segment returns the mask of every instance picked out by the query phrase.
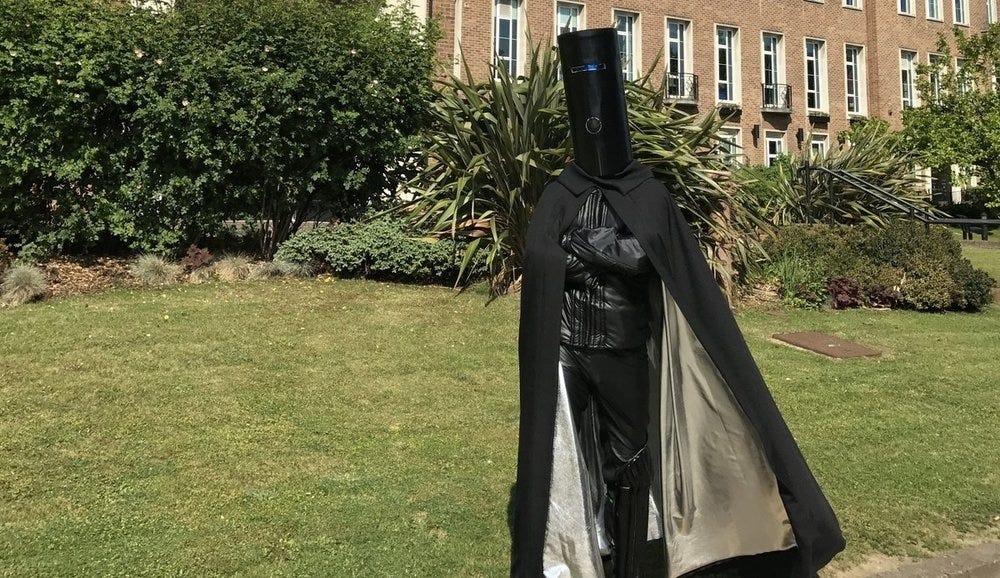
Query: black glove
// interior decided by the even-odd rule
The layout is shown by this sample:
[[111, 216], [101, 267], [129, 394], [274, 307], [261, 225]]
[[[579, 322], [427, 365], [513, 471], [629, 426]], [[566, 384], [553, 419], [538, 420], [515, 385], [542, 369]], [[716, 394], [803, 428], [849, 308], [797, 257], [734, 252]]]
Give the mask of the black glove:
[[567, 251], [589, 264], [607, 271], [628, 276], [637, 276], [649, 270], [650, 264], [648, 257], [635, 237], [630, 235], [619, 237], [615, 229], [608, 227], [600, 227], [592, 229], [576, 228], [565, 233], [561, 242]]

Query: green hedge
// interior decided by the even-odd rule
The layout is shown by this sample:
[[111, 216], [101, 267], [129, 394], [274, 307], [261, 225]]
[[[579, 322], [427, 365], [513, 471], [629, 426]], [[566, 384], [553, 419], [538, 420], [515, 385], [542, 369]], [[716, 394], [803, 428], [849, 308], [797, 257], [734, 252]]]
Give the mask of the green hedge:
[[[309, 266], [314, 273], [332, 273], [342, 277], [357, 277], [406, 282], [428, 282], [452, 285], [457, 280], [462, 260], [466, 251], [466, 244], [447, 239], [426, 238], [411, 232], [401, 220], [386, 217], [367, 222], [354, 222], [300, 232], [282, 244], [275, 255], [275, 259]], [[486, 273], [485, 253], [480, 251], [473, 256], [467, 273], [473, 278], [481, 277]]]
[[184, 0], [174, 9], [159, 14], [112, 0], [0, 0], [0, 190], [0, 234], [28, 257], [62, 249], [116, 244], [143, 251], [175, 250], [220, 230], [224, 220], [264, 217], [276, 225], [263, 247], [265, 254], [312, 214], [345, 218], [359, 214], [381, 198], [395, 181], [388, 168], [398, 167], [426, 119], [436, 36], [405, 10], [383, 11], [377, 3], [340, 3], [321, 0]]
[[[960, 243], [946, 227], [932, 226], [928, 231], [922, 224], [898, 219], [881, 229], [867, 226], [825, 225], [789, 225], [780, 228], [775, 237], [764, 243], [772, 264], [765, 269], [766, 275], [777, 282], [786, 298], [813, 304], [825, 302], [842, 307], [861, 305], [900, 307], [921, 310], [978, 310], [993, 300], [991, 291], [997, 282], [984, 271], [976, 269], [962, 256]], [[826, 292], [804, 291], [799, 287], [815, 287], [819, 284], [826, 287]], [[796, 263], [803, 273], [787, 265], [789, 261]]]

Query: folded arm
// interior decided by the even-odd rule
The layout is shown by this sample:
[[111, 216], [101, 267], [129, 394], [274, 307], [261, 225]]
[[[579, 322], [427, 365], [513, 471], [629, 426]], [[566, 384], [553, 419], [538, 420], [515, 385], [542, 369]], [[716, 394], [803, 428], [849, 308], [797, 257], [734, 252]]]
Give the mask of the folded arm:
[[563, 248], [583, 261], [601, 269], [628, 276], [637, 276], [650, 269], [649, 259], [634, 236], [618, 237], [614, 229], [606, 226], [592, 229], [577, 228], [564, 235], [561, 241]]

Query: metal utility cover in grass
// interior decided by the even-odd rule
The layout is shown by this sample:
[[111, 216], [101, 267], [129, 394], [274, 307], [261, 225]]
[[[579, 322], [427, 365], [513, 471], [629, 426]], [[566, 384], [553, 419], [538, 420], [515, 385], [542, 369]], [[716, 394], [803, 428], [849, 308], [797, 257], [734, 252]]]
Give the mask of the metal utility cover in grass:
[[797, 333], [775, 334], [774, 338], [787, 344], [838, 359], [862, 357], [874, 357], [879, 356], [880, 352], [860, 344], [844, 340], [834, 336], [818, 332], [795, 332]]

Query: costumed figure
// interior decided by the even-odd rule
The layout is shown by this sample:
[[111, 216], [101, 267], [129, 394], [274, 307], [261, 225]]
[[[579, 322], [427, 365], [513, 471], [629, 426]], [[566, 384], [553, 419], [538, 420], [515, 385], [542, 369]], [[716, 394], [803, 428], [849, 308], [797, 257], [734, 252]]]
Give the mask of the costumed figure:
[[511, 576], [569, 578], [704, 575], [810, 578], [845, 546], [839, 525], [775, 405], [698, 244], [669, 191], [632, 157], [616, 31], [609, 28], [566, 33], [558, 37], [575, 158], [546, 188], [533, 214], [526, 241], [519, 336], [520, 426], [517, 480], [513, 495]]

